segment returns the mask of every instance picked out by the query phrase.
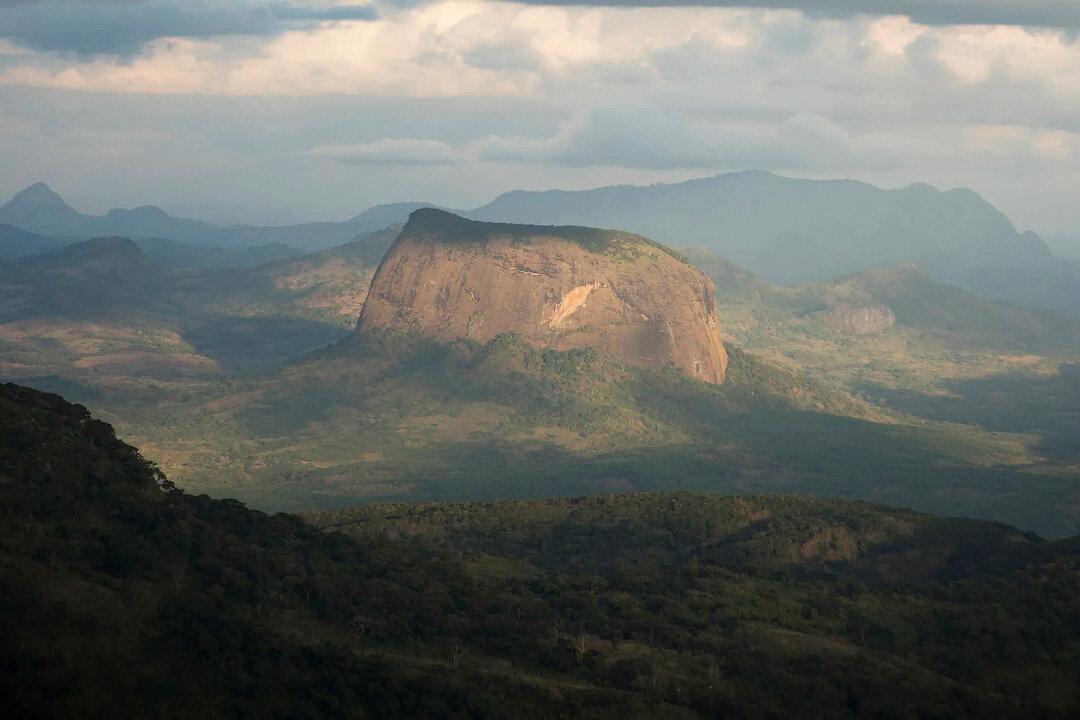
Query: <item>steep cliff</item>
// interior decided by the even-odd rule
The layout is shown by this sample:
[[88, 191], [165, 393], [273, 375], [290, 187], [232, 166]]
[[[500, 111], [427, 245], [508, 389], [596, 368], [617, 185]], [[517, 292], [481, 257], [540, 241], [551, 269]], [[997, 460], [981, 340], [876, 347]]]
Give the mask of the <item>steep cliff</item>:
[[580, 227], [549, 227], [476, 222], [428, 207], [415, 211], [376, 273], [358, 323], [359, 332], [371, 329], [415, 330], [443, 342], [462, 337], [486, 343], [498, 334], [513, 331], [530, 344], [560, 350], [592, 346], [634, 366], [657, 367], [670, 363], [693, 376], [712, 383], [723, 382], [727, 361], [715, 312], [713, 283], [664, 247], [634, 234]]

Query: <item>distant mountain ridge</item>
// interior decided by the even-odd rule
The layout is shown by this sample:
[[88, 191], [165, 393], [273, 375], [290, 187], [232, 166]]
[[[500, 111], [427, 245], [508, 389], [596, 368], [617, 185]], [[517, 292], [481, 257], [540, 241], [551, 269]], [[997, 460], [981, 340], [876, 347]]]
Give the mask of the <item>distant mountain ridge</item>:
[[27, 231], [9, 224], [0, 224], [0, 260], [9, 259], [54, 250], [66, 245], [66, 241], [47, 237]]
[[[568, 225], [613, 228], [640, 234], [670, 246], [707, 248], [774, 283], [794, 285], [907, 262], [917, 263], [936, 279], [1012, 301], [1069, 312], [1080, 311], [1080, 267], [1058, 259], [1036, 232], [1019, 232], [1010, 220], [978, 194], [964, 187], [943, 191], [921, 183], [890, 190], [851, 180], [814, 180], [789, 178], [762, 171], [743, 171], [671, 184], [612, 186], [580, 191], [509, 191], [485, 206], [458, 214], [473, 220], [542, 225]], [[173, 217], [155, 206], [111, 210], [101, 217], [79, 214], [43, 183], [25, 189], [0, 208], [0, 222], [43, 236], [78, 239], [117, 234], [141, 241], [167, 239], [204, 247], [264, 247], [263, 256], [272, 257], [278, 244], [308, 252], [339, 245], [388, 226], [405, 222], [412, 210], [435, 205], [418, 201], [375, 206], [345, 221], [275, 226], [236, 225], [223, 226]]]
[[809, 180], [788, 178], [761, 171], [745, 171], [678, 183], [647, 186], [614, 186], [582, 191], [510, 192], [469, 213], [473, 218], [500, 221], [582, 224], [621, 228], [648, 236], [662, 243], [705, 247], [775, 283], [791, 284], [825, 279], [868, 268], [914, 261], [940, 278], [955, 280], [963, 267], [1035, 266], [1055, 260], [1047, 245], [1034, 233], [1019, 233], [1008, 218], [973, 191], [961, 188], [943, 191], [921, 184], [890, 190], [851, 180]]
[[75, 210], [45, 183], [35, 183], [17, 194], [0, 208], [0, 222], [38, 235], [79, 240], [102, 236], [123, 236], [136, 240], [165, 239], [200, 245], [233, 245], [237, 246], [282, 244], [308, 251], [321, 249], [349, 242], [361, 236], [404, 221], [412, 211], [422, 207], [434, 207], [430, 203], [408, 202], [377, 205], [343, 222], [320, 222], [275, 226], [235, 225], [221, 226], [201, 221], [173, 217], [158, 206], [147, 205], [131, 209], [114, 208], [102, 216], [85, 215]]

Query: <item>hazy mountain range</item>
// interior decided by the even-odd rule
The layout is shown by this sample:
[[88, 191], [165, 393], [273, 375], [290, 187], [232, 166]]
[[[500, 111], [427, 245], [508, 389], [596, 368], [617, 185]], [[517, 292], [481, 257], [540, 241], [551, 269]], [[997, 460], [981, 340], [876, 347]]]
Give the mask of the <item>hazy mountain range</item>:
[[0, 222], [41, 235], [79, 240], [102, 236], [121, 236], [136, 240], [151, 238], [172, 240], [197, 245], [265, 245], [279, 243], [303, 250], [315, 250], [347, 242], [359, 236], [403, 221], [413, 209], [427, 205], [423, 203], [404, 203], [376, 206], [344, 222], [320, 222], [287, 226], [215, 225], [200, 221], [173, 217], [158, 207], [149, 205], [131, 209], [113, 209], [101, 216], [85, 215], [71, 208], [63, 198], [43, 183], [37, 183], [21, 191], [0, 208]]
[[[921, 184], [888, 191], [857, 181], [792, 179], [761, 171], [746, 171], [672, 184], [606, 187], [583, 191], [508, 192], [483, 207], [459, 213], [473, 219], [518, 223], [574, 225], [625, 229], [673, 246], [698, 246], [713, 251], [774, 283], [789, 284], [827, 279], [852, 272], [904, 262], [915, 262], [936, 278], [1010, 300], [1070, 311], [1080, 308], [1080, 271], [1075, 264], [1058, 259], [1036, 233], [1018, 231], [1009, 219], [973, 191], [961, 188], [943, 191]], [[229, 253], [201, 259], [206, 265], [249, 264], [340, 244], [389, 225], [404, 222], [411, 210], [434, 204], [418, 202], [377, 205], [346, 221], [263, 227], [244, 225], [223, 226], [173, 217], [156, 206], [111, 210], [103, 216], [81, 215], [43, 183], [24, 189], [0, 209], [0, 222], [49, 239], [7, 239], [0, 229], [0, 252], [11, 257], [14, 247], [54, 247], [56, 238], [81, 239], [109, 235], [133, 238], [157, 261], [192, 266], [198, 255], [164, 241], [231, 249]]]

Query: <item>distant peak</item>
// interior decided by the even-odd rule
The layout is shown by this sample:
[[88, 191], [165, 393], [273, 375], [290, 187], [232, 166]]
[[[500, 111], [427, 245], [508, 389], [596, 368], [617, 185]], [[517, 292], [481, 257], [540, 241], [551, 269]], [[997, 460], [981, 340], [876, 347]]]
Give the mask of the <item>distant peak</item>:
[[71, 244], [59, 251], [67, 256], [84, 258], [108, 255], [114, 255], [128, 257], [142, 257], [143, 253], [136, 243], [128, 238], [113, 236], [96, 238]]
[[168, 213], [159, 207], [151, 205], [145, 205], [131, 209], [113, 208], [108, 211], [107, 217], [133, 217], [150, 219], [151, 218], [169, 218]]
[[9, 208], [26, 207], [43, 208], [52, 207], [56, 208], [71, 209], [59, 194], [55, 193], [46, 183], [38, 182], [17, 193], [4, 207]]
[[417, 209], [427, 207], [435, 207], [429, 203], [423, 202], [410, 201], [373, 205], [345, 222], [369, 226], [373, 224], [380, 228], [393, 224], [403, 223], [410, 214]]

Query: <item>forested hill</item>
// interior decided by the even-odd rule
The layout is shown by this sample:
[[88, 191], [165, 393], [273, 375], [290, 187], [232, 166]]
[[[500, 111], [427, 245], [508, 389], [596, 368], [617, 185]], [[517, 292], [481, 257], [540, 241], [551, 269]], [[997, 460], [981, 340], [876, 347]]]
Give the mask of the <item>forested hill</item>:
[[778, 497], [734, 498], [703, 494], [645, 494], [488, 504], [379, 505], [301, 518], [252, 512], [236, 502], [184, 494], [82, 407], [27, 388], [6, 384], [0, 387], [0, 666], [0, 712], [6, 717], [466, 718], [925, 717], [1075, 717], [1080, 706], [1080, 541], [1050, 542], [999, 524], [944, 519], [850, 502]]

